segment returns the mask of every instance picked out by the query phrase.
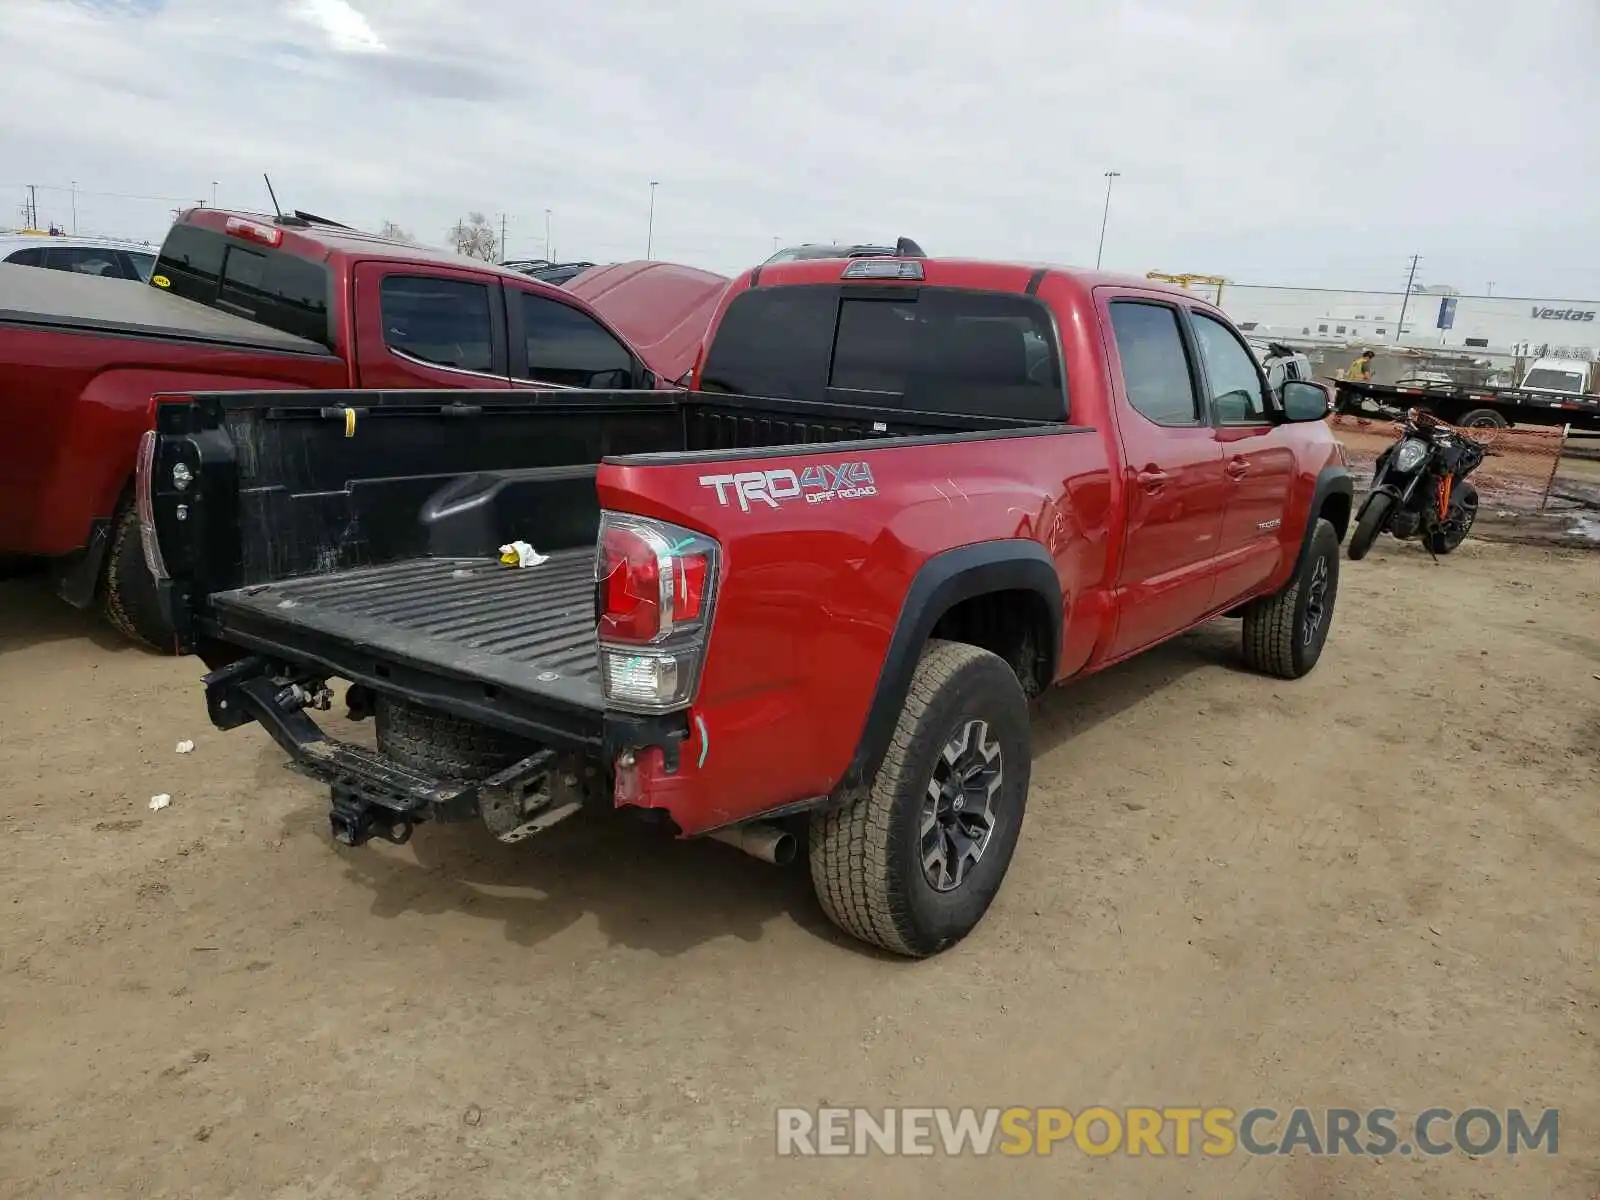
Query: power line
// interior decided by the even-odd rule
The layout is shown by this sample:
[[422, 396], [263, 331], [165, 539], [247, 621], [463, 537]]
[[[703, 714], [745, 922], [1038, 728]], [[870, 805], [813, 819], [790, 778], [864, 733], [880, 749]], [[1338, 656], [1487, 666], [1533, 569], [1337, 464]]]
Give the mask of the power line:
[[187, 204], [198, 203], [194, 196], [171, 196], [134, 194], [111, 191], [99, 191], [82, 188], [74, 188], [70, 185], [34, 184], [26, 184], [14, 182], [0, 182], [0, 187], [9, 188], [27, 188], [50, 192], [75, 193], [82, 195], [155, 202], [181, 202]]

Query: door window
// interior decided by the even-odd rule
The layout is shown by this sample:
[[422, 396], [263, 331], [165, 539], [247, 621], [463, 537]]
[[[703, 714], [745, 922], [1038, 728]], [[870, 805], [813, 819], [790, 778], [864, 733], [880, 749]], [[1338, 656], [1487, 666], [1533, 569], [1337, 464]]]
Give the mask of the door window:
[[131, 277], [148, 283], [153, 272], [156, 259], [154, 253], [130, 251], [125, 253], [125, 257], [132, 270]]
[[1131, 406], [1153, 423], [1165, 426], [1199, 426], [1200, 411], [1176, 310], [1166, 305], [1137, 302], [1113, 302], [1109, 307], [1126, 392]]
[[585, 389], [626, 389], [634, 383], [634, 359], [630, 352], [596, 320], [580, 310], [525, 290], [521, 295], [522, 333], [526, 347], [526, 378], [532, 381]]
[[1201, 313], [1192, 312], [1193, 326], [1210, 387], [1212, 403], [1221, 424], [1259, 424], [1267, 421], [1261, 379], [1254, 360], [1242, 342], [1222, 323]]
[[28, 247], [12, 253], [5, 261], [10, 264], [37, 267], [42, 267], [44, 252], [43, 247]]
[[45, 258], [45, 266], [50, 269], [115, 278], [124, 278], [124, 273], [116, 250], [85, 247], [63, 247], [48, 247]]
[[489, 289], [483, 284], [426, 276], [391, 275], [384, 278], [379, 292], [385, 344], [396, 353], [436, 366], [486, 373], [493, 367]]

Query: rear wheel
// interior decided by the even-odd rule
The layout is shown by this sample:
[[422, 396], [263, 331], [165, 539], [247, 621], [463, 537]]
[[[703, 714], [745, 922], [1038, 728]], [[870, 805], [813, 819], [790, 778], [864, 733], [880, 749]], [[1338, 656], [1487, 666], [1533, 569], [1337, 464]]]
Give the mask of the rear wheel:
[[109, 623], [126, 637], [150, 649], [167, 654], [175, 654], [174, 632], [162, 613], [155, 580], [145, 560], [137, 513], [130, 504], [117, 518], [107, 555], [101, 597], [102, 613]]
[[375, 735], [379, 752], [402, 765], [440, 779], [471, 782], [486, 779], [532, 753], [532, 747], [512, 735], [442, 712], [379, 695], [374, 704]]
[[1482, 408], [1466, 412], [1457, 423], [1458, 427], [1475, 428], [1505, 428], [1510, 424], [1504, 416], [1494, 409]]
[[1330, 631], [1337, 592], [1340, 556], [1338, 534], [1330, 521], [1318, 518], [1305, 559], [1287, 586], [1276, 594], [1253, 601], [1246, 612], [1243, 630], [1244, 659], [1252, 669], [1286, 679], [1298, 679], [1311, 671], [1318, 661]]
[[1464, 482], [1457, 485], [1453, 491], [1446, 516], [1436, 529], [1427, 535], [1428, 548], [1436, 555], [1448, 554], [1458, 547], [1468, 535], [1477, 515], [1478, 507], [1478, 495], [1472, 483]]
[[1365, 557], [1385, 523], [1395, 502], [1393, 497], [1383, 491], [1370, 494], [1362, 509], [1348, 548], [1350, 560], [1357, 561]]
[[810, 828], [810, 869], [816, 894], [828, 918], [843, 931], [891, 952], [912, 957], [927, 957], [961, 940], [979, 923], [1002, 884], [1021, 830], [1030, 783], [1031, 751], [1027, 699], [1014, 671], [997, 655], [967, 644], [933, 640], [922, 655], [886, 755], [869, 794], [843, 808], [813, 815]]

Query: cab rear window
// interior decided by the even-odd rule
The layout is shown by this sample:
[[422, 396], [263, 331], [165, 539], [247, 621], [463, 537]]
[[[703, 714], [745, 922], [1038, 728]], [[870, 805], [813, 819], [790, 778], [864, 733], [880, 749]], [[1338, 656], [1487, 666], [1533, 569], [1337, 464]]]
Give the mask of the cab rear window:
[[333, 348], [333, 336], [330, 321], [331, 274], [325, 264], [232, 238], [219, 232], [188, 225], [174, 225], [162, 247], [154, 272], [167, 280], [167, 290], [185, 298]]
[[1030, 297], [1009, 293], [943, 288], [860, 288], [827, 285], [754, 289], [741, 294], [730, 304], [713, 338], [701, 376], [705, 391], [862, 404], [929, 412], [998, 416], [1041, 421], [1061, 421], [1068, 415], [1067, 394], [1053, 322], [1044, 306]]

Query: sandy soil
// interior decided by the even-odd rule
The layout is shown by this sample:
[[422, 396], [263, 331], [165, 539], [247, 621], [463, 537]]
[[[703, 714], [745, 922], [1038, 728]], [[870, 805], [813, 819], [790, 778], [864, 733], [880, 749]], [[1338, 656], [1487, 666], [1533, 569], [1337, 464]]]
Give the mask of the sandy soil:
[[[326, 837], [323, 792], [291, 773], [259, 729], [220, 734], [207, 724], [194, 661], [163, 661], [123, 647], [30, 582], [0, 584], [0, 913], [0, 1193], [17, 1196], [182, 1197], [907, 1196], [970, 1186], [995, 1196], [1531, 1196], [1592, 1200], [1600, 1186], [1600, 555], [1473, 542], [1442, 564], [1390, 541], [1346, 569], [1332, 644], [1314, 676], [1290, 685], [1236, 670], [1236, 626], [1223, 621], [1042, 703], [1036, 721], [1034, 793], [1021, 847], [996, 908], [971, 940], [926, 964], [891, 961], [841, 941], [818, 916], [803, 869], [770, 868], [721, 845], [659, 841], [615, 818], [577, 819], [520, 848], [501, 847], [476, 829], [423, 830], [410, 846], [338, 851]], [[774, 1106], [864, 1104], [1348, 1106], [1560, 1106], [1560, 1153], [1506, 1159], [1108, 1158], [781, 1160], [774, 1157]]]

